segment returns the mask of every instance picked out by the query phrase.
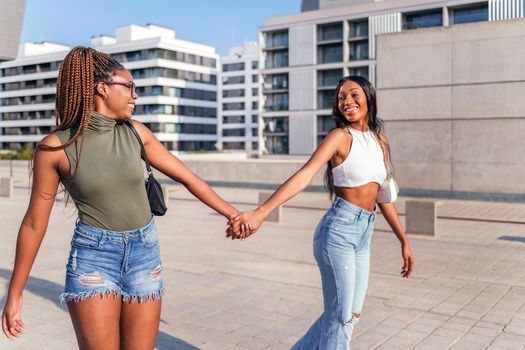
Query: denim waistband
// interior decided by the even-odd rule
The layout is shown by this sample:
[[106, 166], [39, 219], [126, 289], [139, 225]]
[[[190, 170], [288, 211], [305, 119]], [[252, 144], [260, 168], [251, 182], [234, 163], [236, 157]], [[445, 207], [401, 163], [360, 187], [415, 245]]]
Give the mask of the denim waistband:
[[95, 227], [83, 222], [77, 217], [76, 224], [76, 229], [77, 229], [83, 232], [95, 234], [103, 234], [107, 236], [122, 236], [124, 235], [130, 237], [139, 237], [144, 235], [154, 230], [155, 228], [155, 223], [153, 215], [148, 224], [143, 227], [132, 230], [120, 231], [113, 231]]
[[364, 217], [367, 218], [375, 216], [376, 214], [375, 209], [374, 211], [370, 211], [360, 207], [340, 197], [336, 197], [336, 199], [333, 204], [332, 207], [337, 210], [341, 210], [350, 212], [355, 214], [360, 217]]

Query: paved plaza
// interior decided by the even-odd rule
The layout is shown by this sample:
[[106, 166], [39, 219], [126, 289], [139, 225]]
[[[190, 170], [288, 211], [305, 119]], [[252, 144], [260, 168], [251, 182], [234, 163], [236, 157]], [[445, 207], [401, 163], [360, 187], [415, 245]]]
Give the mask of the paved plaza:
[[[157, 349], [240, 349], [288, 349], [306, 330], [322, 310], [320, 278], [312, 253], [312, 233], [329, 202], [325, 193], [304, 193], [293, 199], [284, 210], [284, 223], [265, 223], [257, 234], [244, 242], [224, 239], [225, 219], [194, 199], [184, 188], [180, 187], [173, 194], [167, 215], [157, 219], [163, 262], [163, 276], [167, 289], [164, 299]], [[409, 280], [398, 277], [402, 264], [399, 244], [380, 215], [373, 239], [370, 285], [361, 320], [355, 331], [351, 350], [442, 349], [466, 350], [489, 349], [525, 349], [525, 204], [446, 201], [438, 210], [440, 238], [410, 236], [416, 260], [416, 270]], [[25, 291], [23, 316], [27, 329], [22, 339], [12, 342], [0, 336], [0, 349], [76, 349], [76, 342], [67, 310], [56, 301], [63, 288], [65, 265], [76, 214], [73, 207], [65, 208], [63, 201], [56, 201], [48, 230]], [[28, 204], [28, 189], [22, 180], [11, 198], [0, 198], [1, 225], [0, 266], [0, 303], [4, 303], [10, 274], [17, 231]], [[257, 200], [258, 190], [217, 188], [218, 193], [242, 210], [252, 208]], [[398, 204], [400, 212], [404, 212], [404, 197]]]

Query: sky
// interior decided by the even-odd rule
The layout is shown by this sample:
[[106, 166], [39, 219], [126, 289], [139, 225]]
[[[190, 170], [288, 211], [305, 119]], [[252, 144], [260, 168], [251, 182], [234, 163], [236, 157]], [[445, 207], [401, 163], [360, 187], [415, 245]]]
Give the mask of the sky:
[[102, 34], [113, 35], [116, 27], [131, 24], [143, 25], [152, 23], [174, 28], [177, 38], [215, 47], [219, 54], [226, 55], [231, 46], [238, 46], [247, 41], [257, 41], [258, 28], [263, 26], [267, 17], [285, 15], [300, 12], [300, 0], [162, 0], [51, 0], [26, 0], [25, 14], [21, 38], [21, 42], [31, 42], [48, 41], [66, 44], [72, 46], [89, 44], [89, 37]]

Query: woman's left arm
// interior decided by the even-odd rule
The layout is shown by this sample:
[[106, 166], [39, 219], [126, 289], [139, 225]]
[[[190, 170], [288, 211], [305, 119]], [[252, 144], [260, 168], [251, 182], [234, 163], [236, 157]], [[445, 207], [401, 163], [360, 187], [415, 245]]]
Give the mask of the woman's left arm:
[[185, 186], [193, 195], [205, 204], [224, 216], [228, 219], [235, 217], [239, 212], [230, 204], [224, 200], [203, 180], [186, 167], [185, 164], [171, 153], [162, 145], [151, 131], [141, 123], [133, 120], [132, 123], [140, 136], [144, 146], [148, 160], [153, 167], [169, 177]]
[[401, 244], [402, 251], [402, 255], [404, 262], [401, 272], [402, 277], [408, 278], [412, 272], [414, 267], [414, 258], [408, 239], [407, 235], [402, 226], [394, 203], [378, 203], [381, 212]]

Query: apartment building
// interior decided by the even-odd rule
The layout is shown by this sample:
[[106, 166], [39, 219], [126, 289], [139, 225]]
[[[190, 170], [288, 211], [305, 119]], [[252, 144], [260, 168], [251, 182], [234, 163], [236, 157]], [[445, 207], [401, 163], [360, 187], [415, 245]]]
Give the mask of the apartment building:
[[[260, 59], [263, 63], [260, 72], [264, 87], [260, 109], [264, 143], [259, 150], [259, 154], [278, 154], [301, 155], [311, 154], [334, 124], [330, 117], [335, 87], [340, 77], [348, 75], [359, 75], [367, 78], [375, 85], [380, 74], [389, 75], [389, 71], [381, 69], [377, 62], [376, 42], [378, 36], [433, 27], [445, 27], [477, 22], [504, 20], [523, 17], [523, 2], [516, 0], [494, 0], [484, 1], [470, 0], [448, 1], [413, 0], [367, 1], [329, 0], [304, 1], [302, 5], [302, 13], [268, 18], [259, 33]], [[414, 42], [413, 54], [417, 55], [417, 47], [420, 43]]]
[[[175, 29], [149, 24], [144, 26], [130, 25], [116, 28], [115, 36], [102, 35], [91, 38], [91, 46], [98, 50], [111, 54], [131, 72], [137, 85], [138, 98], [134, 117], [152, 130], [160, 141], [170, 150], [184, 152], [216, 150], [217, 138], [217, 97], [219, 68], [218, 63], [219, 56], [212, 47], [182, 40], [175, 37]], [[52, 130], [54, 123], [54, 105], [57, 75], [61, 62], [71, 47], [64, 45], [46, 42], [32, 44], [27, 43], [20, 46], [16, 59], [0, 63], [0, 149], [18, 149], [26, 145], [33, 146]]]
[[219, 91], [219, 149], [226, 151], [245, 151], [248, 155], [257, 154], [259, 130], [259, 80], [259, 50], [257, 42], [248, 42], [241, 46], [231, 48], [228, 55], [221, 58], [222, 74]]

